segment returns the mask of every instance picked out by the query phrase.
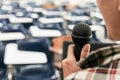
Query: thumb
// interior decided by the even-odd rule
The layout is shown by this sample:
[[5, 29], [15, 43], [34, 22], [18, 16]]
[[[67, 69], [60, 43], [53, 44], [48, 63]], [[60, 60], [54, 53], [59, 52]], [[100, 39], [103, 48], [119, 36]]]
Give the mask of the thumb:
[[85, 44], [82, 49], [80, 59], [81, 62], [90, 52], [90, 44]]

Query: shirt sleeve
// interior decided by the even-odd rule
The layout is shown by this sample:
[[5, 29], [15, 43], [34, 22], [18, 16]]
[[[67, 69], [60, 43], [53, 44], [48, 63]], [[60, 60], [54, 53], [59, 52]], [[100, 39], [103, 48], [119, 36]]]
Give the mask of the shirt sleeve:
[[75, 76], [77, 73], [73, 73], [71, 74], [64, 79], [65, 80], [72, 80]]

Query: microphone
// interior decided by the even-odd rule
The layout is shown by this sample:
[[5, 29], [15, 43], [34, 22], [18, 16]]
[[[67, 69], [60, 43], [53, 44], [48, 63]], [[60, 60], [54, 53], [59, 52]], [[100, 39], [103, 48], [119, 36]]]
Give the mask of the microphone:
[[88, 24], [82, 23], [78, 23], [80, 24], [75, 25], [72, 31], [72, 40], [75, 46], [74, 47], [74, 52], [76, 60], [77, 61], [81, 60], [80, 59], [80, 55], [82, 54], [80, 54], [83, 46], [88, 43], [89, 43], [91, 38], [92, 38], [92, 34], [91, 36], [92, 32], [91, 29]]

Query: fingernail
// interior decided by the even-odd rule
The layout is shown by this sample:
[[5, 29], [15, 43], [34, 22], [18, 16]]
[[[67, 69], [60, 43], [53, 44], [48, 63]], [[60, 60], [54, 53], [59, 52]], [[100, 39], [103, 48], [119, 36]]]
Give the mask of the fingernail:
[[90, 44], [89, 46], [89, 44], [86, 44], [85, 48], [88, 49], [89, 49]]

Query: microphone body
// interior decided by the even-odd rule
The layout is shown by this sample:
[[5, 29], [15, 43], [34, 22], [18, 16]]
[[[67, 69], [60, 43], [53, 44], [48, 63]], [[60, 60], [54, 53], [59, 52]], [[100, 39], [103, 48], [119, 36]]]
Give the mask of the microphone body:
[[91, 29], [92, 28], [88, 27], [90, 26], [84, 23], [82, 23], [75, 25], [75, 27], [73, 28], [72, 35], [72, 39], [75, 46], [74, 47], [74, 54], [77, 62], [78, 61], [80, 60], [80, 55], [82, 54], [80, 54], [82, 49], [85, 44], [89, 43], [92, 36], [90, 35], [92, 34]]
[[90, 42], [90, 38], [77, 38], [73, 36], [73, 38], [72, 36], [74, 43], [75, 41], [74, 52], [77, 62], [78, 61], [80, 60], [80, 55], [82, 54], [80, 54], [82, 49], [84, 45]]

